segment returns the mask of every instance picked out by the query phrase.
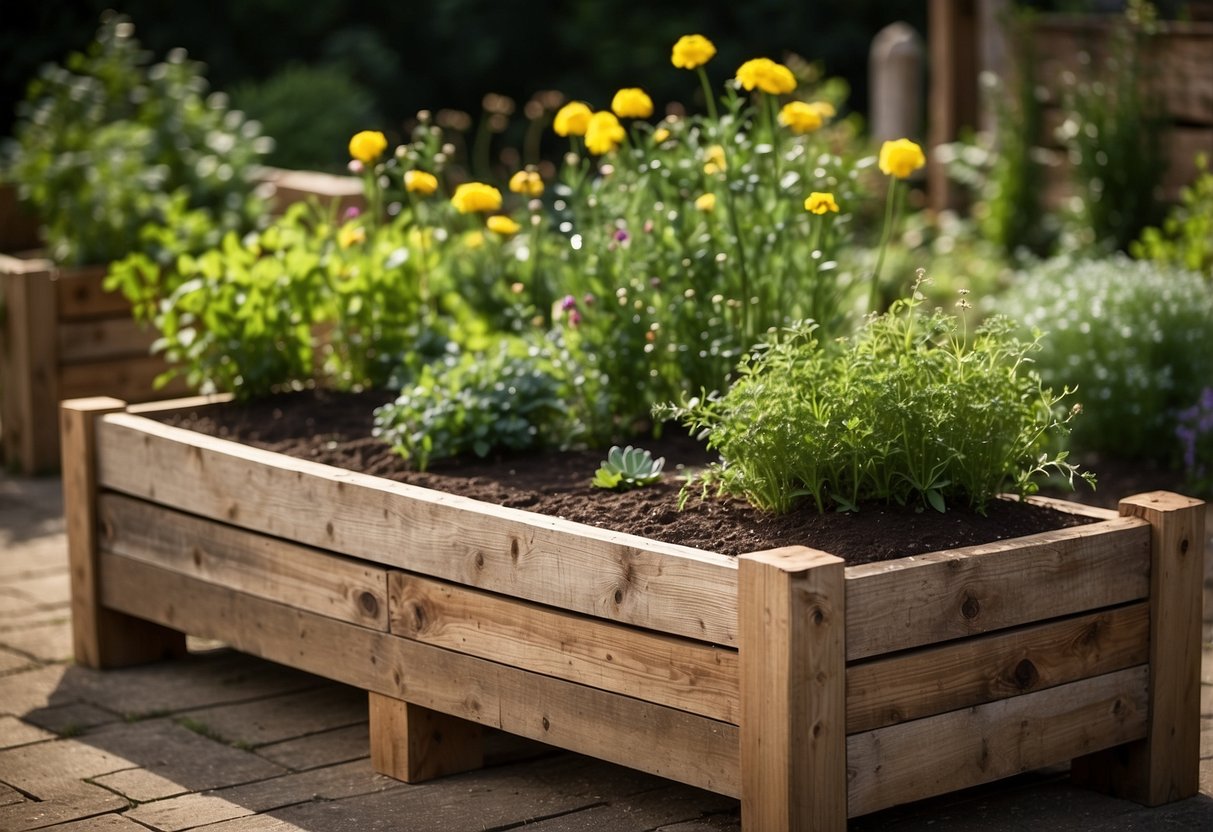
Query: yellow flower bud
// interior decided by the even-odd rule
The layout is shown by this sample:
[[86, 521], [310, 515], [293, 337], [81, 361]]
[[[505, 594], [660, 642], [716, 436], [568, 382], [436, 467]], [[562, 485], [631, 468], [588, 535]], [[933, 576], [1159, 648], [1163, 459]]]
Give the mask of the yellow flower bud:
[[378, 131], [361, 131], [353, 136], [350, 140], [348, 149], [351, 157], [365, 164], [370, 164], [377, 160], [387, 148], [387, 140], [384, 134]]
[[823, 121], [833, 118], [836, 114], [836, 110], [833, 104], [825, 101], [815, 101], [809, 103], [809, 106], [817, 111]]
[[716, 206], [716, 194], [709, 192], [703, 194], [696, 199], [695, 204], [696, 208], [701, 211], [706, 213], [710, 213], [714, 211]]
[[830, 212], [838, 213], [839, 208], [832, 193], [826, 192], [812, 192], [804, 203], [805, 210], [815, 214], [820, 215]]
[[651, 98], [641, 88], [625, 88], [617, 91], [612, 100], [611, 109], [619, 118], [647, 118], [651, 116], [653, 111], [653, 104]]
[[438, 180], [434, 175], [424, 171], [416, 170], [409, 170], [404, 175], [403, 180], [406, 190], [410, 193], [415, 193], [424, 196], [434, 195], [438, 187]]
[[515, 173], [509, 180], [508, 187], [511, 192], [522, 194], [532, 198], [541, 196], [544, 191], [544, 184], [539, 172], [532, 170], [522, 170]]
[[723, 147], [719, 145], [713, 145], [706, 148], [705, 155], [704, 172], [709, 175], [713, 175], [726, 170], [727, 166], [725, 152]]
[[592, 114], [591, 110], [584, 102], [574, 101], [563, 106], [557, 113], [554, 119], [553, 129], [559, 136], [582, 136], [586, 134]]
[[486, 221], [486, 225], [489, 230], [504, 237], [511, 237], [519, 231], [521, 226], [509, 217], [504, 215], [492, 215]]
[[478, 231], [471, 231], [464, 235], [464, 244], [470, 249], [478, 249], [482, 247], [484, 243], [484, 236], [482, 232]]
[[672, 50], [671, 62], [676, 68], [695, 69], [707, 63], [716, 53], [716, 49], [713, 43], [704, 36], [696, 34], [682, 36], [675, 44]]
[[666, 128], [662, 127], [656, 129], [653, 134], [653, 139], [655, 143], [659, 144], [663, 143], [669, 139], [672, 133]]
[[490, 212], [499, 210], [502, 203], [502, 196], [499, 190], [481, 182], [470, 182], [459, 185], [452, 197], [451, 202], [458, 212], [463, 214], [479, 212]]
[[910, 174], [924, 166], [926, 161], [923, 151], [919, 145], [905, 138], [896, 140], [884, 142], [879, 152], [878, 167], [885, 174], [901, 179], [907, 178]]
[[823, 123], [822, 115], [813, 105], [800, 101], [793, 101], [783, 106], [779, 113], [778, 119], [780, 123], [798, 134], [805, 134], [815, 131], [821, 127]]
[[626, 133], [614, 114], [606, 110], [592, 115], [585, 134], [586, 147], [592, 154], [602, 155], [615, 149], [626, 139]]
[[341, 227], [338, 232], [337, 238], [340, 248], [347, 249], [354, 245], [364, 243], [366, 239], [366, 233], [364, 228], [360, 225], [349, 223]]
[[797, 83], [794, 75], [788, 67], [766, 58], [757, 58], [745, 62], [736, 72], [736, 80], [745, 89], [751, 91], [755, 89], [774, 95], [789, 93], [796, 89]]

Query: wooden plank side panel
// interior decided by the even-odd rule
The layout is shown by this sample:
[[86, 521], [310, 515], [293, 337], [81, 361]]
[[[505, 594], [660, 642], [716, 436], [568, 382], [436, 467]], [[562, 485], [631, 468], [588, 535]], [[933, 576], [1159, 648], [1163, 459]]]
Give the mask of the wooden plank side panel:
[[404, 573], [390, 573], [391, 633], [551, 676], [647, 700], [737, 725], [738, 676], [736, 651], [651, 632]]
[[528, 672], [265, 601], [122, 556], [101, 555], [101, 600], [106, 606], [197, 635], [220, 639], [243, 651], [348, 684], [522, 736], [735, 797], [740, 794], [737, 727], [673, 709]]
[[108, 552], [124, 555], [214, 584], [369, 628], [386, 631], [388, 627], [387, 573], [384, 569], [273, 538], [241, 530], [116, 494], [102, 494], [98, 499], [102, 549]]
[[128, 401], [139, 402], [174, 396], [188, 389], [182, 377], [175, 378], [162, 388], [157, 389], [154, 384], [155, 379], [169, 368], [162, 356], [146, 355], [134, 355], [60, 366], [59, 381], [61, 394], [64, 398], [83, 397], [103, 394], [120, 396]]
[[27, 475], [53, 470], [59, 461], [59, 440], [57, 428], [57, 405], [60, 395], [56, 366], [57, 361], [54, 328], [56, 310], [53, 283], [54, 268], [48, 261], [36, 259], [4, 258], [7, 268], [0, 268], [0, 297], [3, 315], [0, 330], [0, 438], [6, 463]]
[[1149, 524], [1133, 518], [1119, 518], [1015, 540], [848, 568], [847, 573], [847, 658], [852, 660], [1144, 599], [1149, 592]]
[[1048, 688], [1146, 663], [1149, 649], [1149, 605], [1143, 601], [1126, 606], [923, 649], [854, 664], [847, 671], [847, 733], [860, 732]]
[[1146, 689], [1148, 668], [1141, 666], [981, 706], [854, 735], [847, 739], [848, 797], [851, 817], [1050, 765], [1139, 738], [1145, 735], [1148, 706]]
[[131, 306], [122, 293], [106, 291], [102, 286], [109, 267], [102, 265], [58, 269], [55, 281], [58, 311], [61, 320], [72, 321], [131, 315]]
[[154, 330], [138, 323], [128, 315], [87, 321], [61, 322], [57, 328], [58, 356], [61, 364], [71, 364], [120, 357], [141, 357], [149, 355], [151, 345], [159, 334]]
[[100, 481], [108, 488], [260, 532], [419, 573], [581, 613], [723, 645], [736, 644], [736, 564], [732, 558], [485, 503], [284, 456], [170, 427], [131, 414], [112, 414], [99, 423]]

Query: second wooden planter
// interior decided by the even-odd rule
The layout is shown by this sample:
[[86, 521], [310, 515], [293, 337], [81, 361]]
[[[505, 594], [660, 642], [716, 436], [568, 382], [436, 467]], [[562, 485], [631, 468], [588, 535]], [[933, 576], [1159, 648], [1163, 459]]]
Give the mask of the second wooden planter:
[[505, 508], [296, 459], [164, 425], [145, 414], [180, 404], [131, 407], [109, 398], [65, 403], [62, 413], [64, 481], [72, 565], [76, 661], [98, 668], [151, 660], [183, 650], [184, 632], [223, 640], [241, 650], [368, 690], [373, 764], [382, 772], [411, 781], [475, 767], [482, 760], [479, 727], [486, 725], [739, 798], [747, 830], [845, 829], [847, 818], [1072, 759], [1075, 779], [1153, 805], [1193, 795], [1198, 789], [1202, 503], [1163, 491], [1127, 498], [1117, 513], [1053, 501], [1054, 507], [1096, 518], [1091, 524], [1003, 542], [854, 567], [827, 553], [799, 547], [728, 557]]

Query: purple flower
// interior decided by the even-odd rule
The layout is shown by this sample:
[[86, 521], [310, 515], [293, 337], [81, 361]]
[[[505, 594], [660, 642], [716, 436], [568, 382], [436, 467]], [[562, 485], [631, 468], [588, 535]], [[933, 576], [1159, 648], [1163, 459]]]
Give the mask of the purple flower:
[[596, 300], [593, 294], [590, 293], [586, 293], [583, 298], [583, 303], [588, 306], [593, 306]]
[[580, 313], [574, 308], [569, 314], [569, 318], [568, 318], [570, 326], [577, 327], [580, 323], [582, 319]]
[[360, 216], [362, 210], [357, 206], [351, 205], [345, 209], [342, 220], [347, 222]]
[[630, 237], [628, 233], [625, 229], [617, 229], [613, 236], [615, 241], [621, 243], [626, 243]]
[[560, 307], [564, 311], [576, 310], [576, 299], [571, 295], [567, 295], [562, 299]]

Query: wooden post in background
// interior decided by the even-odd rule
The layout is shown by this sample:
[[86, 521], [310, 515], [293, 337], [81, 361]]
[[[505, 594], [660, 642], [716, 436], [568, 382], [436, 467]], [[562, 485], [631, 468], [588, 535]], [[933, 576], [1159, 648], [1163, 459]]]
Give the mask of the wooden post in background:
[[79, 664], [97, 669], [130, 665], [185, 654], [185, 637], [182, 633], [102, 607], [99, 600], [99, 578], [97, 562], [100, 547], [97, 511], [97, 472], [95, 438], [96, 419], [103, 414], [123, 411], [126, 403], [108, 396], [62, 402], [60, 413], [63, 489], [70, 565], [72, 624], [75, 661]]
[[58, 368], [55, 284], [53, 280], [55, 269], [49, 260], [3, 257], [0, 266], [0, 289], [4, 318], [0, 326], [0, 441], [5, 465], [28, 475], [43, 472], [54, 467], [57, 424], [46, 415], [55, 413], [58, 400]]
[[1191, 797], [1199, 791], [1201, 634], [1205, 504], [1201, 501], [1162, 491], [1128, 497], [1119, 503], [1120, 515], [1142, 518], [1151, 524], [1150, 634], [1149, 659], [1149, 713], [1146, 739], [1074, 760], [1071, 777], [1080, 784], [1151, 806]]
[[840, 558], [804, 547], [788, 547], [740, 557], [738, 581], [742, 822], [745, 829], [766, 832], [790, 832], [794, 830], [845, 830], [847, 822], [847, 784], [845, 702], [845, 608], [844, 563]]
[[882, 141], [906, 138], [921, 142], [924, 88], [924, 52], [921, 36], [906, 22], [895, 22], [881, 29], [873, 40], [869, 58], [870, 108], [870, 135], [873, 143], [878, 146]]
[[372, 768], [378, 773], [411, 783], [418, 783], [439, 777], [479, 769], [484, 765], [483, 728], [478, 724], [371, 691], [369, 695], [369, 724]]

